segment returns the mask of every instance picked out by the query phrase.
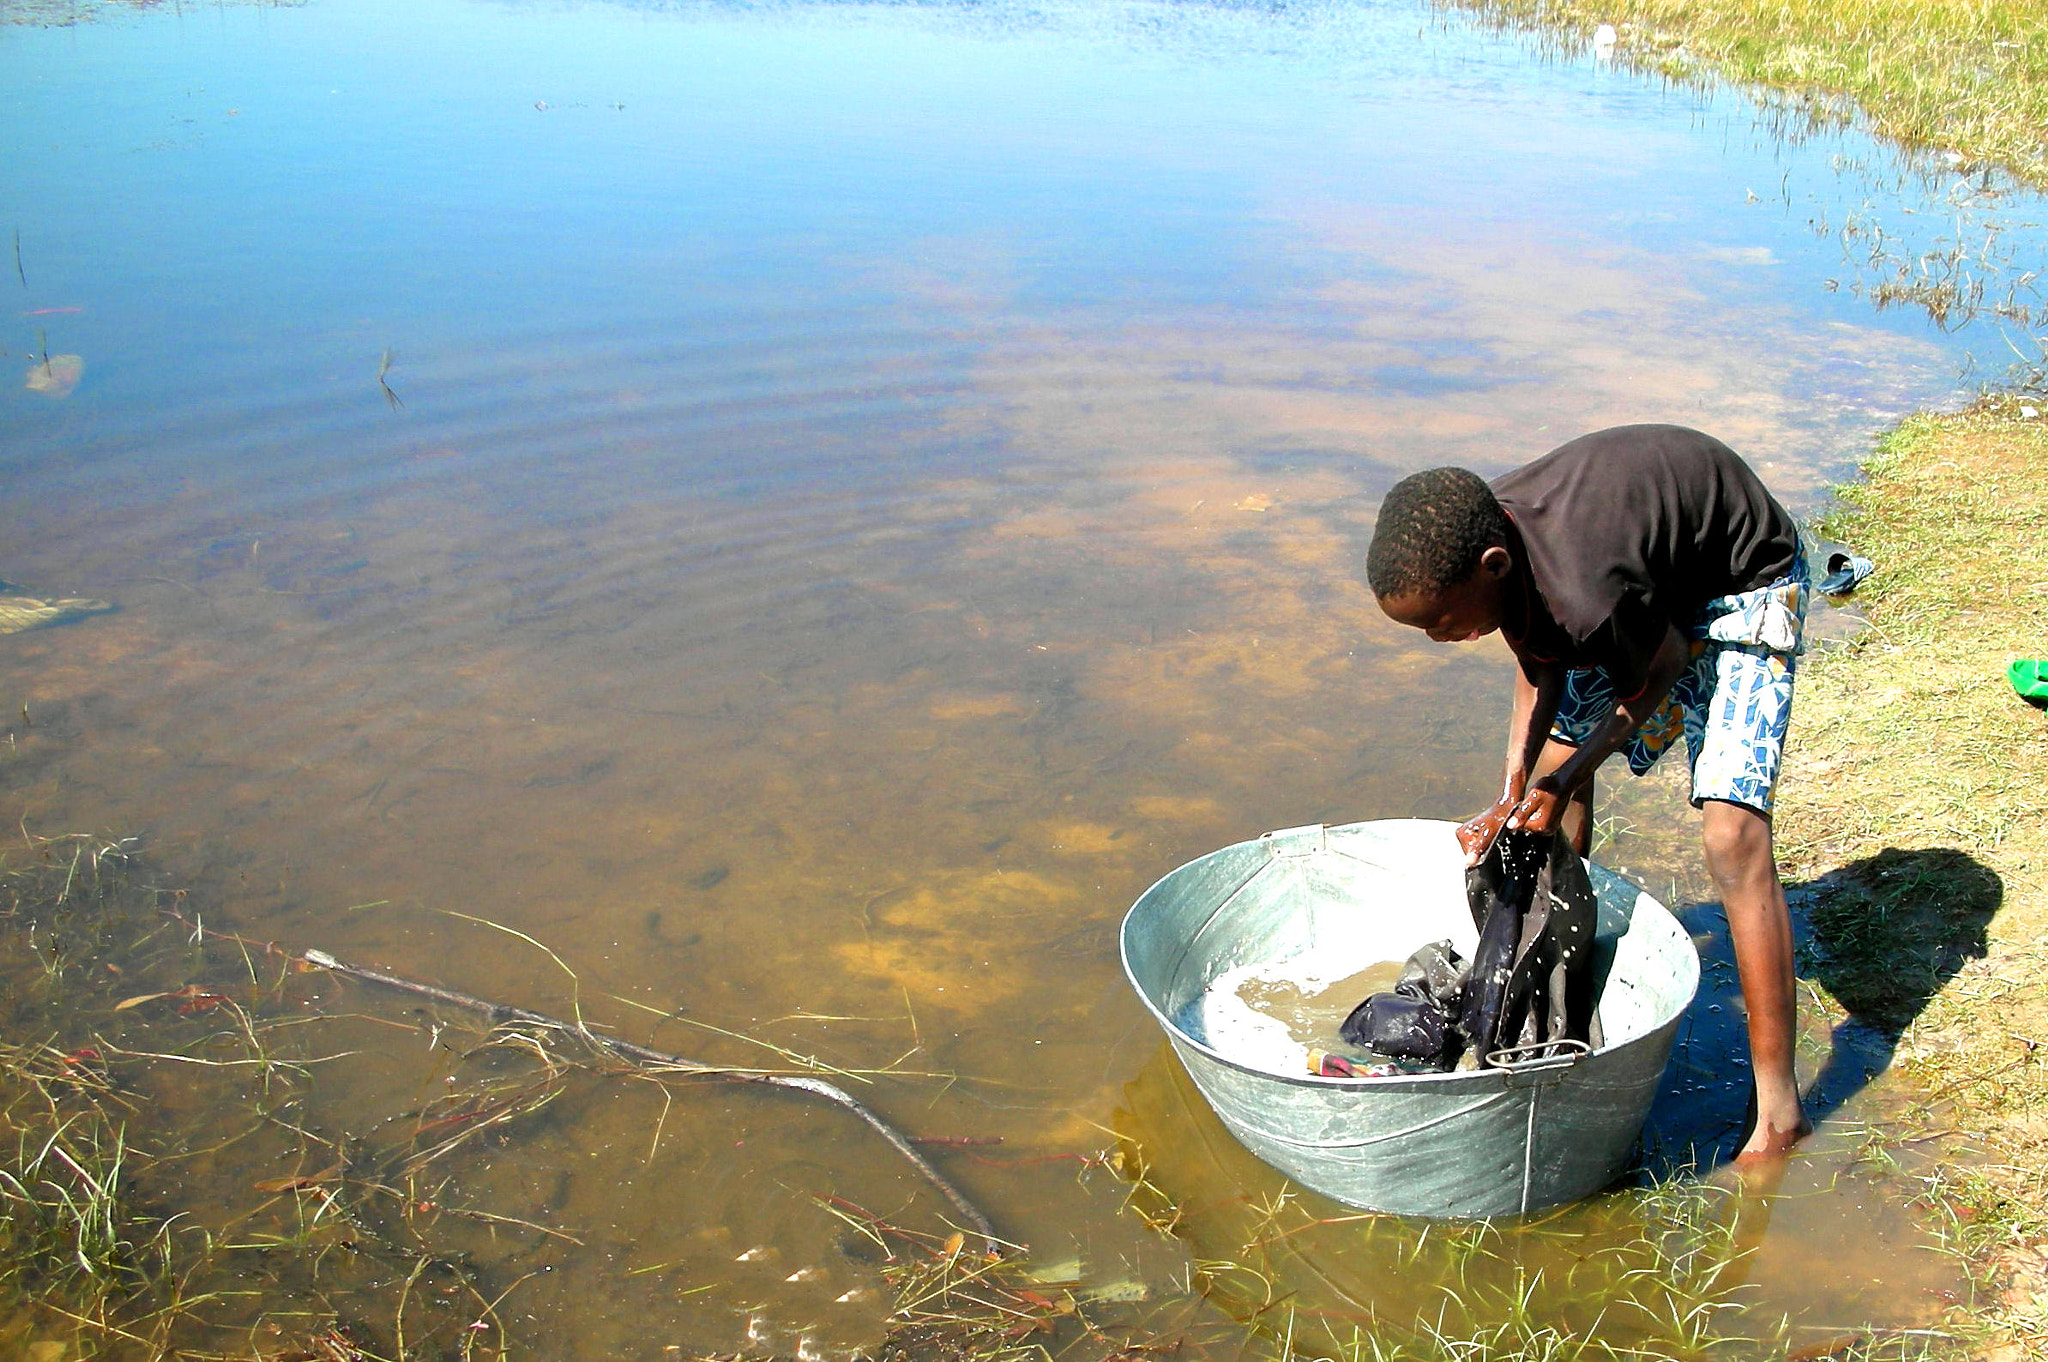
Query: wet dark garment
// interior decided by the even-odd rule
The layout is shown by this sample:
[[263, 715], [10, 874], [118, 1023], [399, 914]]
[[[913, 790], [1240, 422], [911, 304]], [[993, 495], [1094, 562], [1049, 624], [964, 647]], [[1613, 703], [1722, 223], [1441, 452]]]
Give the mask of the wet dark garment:
[[1501, 833], [1486, 858], [1466, 871], [1467, 900], [1480, 934], [1459, 1018], [1460, 1030], [1467, 1036], [1482, 1062], [1503, 1044], [1502, 1035], [1511, 1033], [1508, 1014], [1524, 1012], [1529, 988], [1528, 970], [1516, 971], [1524, 924], [1540, 899], [1536, 885], [1547, 860], [1539, 839], [1527, 833]]
[[1448, 1070], [1470, 1049], [1480, 1067], [1506, 1062], [1547, 1056], [1555, 1042], [1569, 1040], [1598, 1046], [1593, 969], [1597, 905], [1584, 864], [1561, 837], [1512, 832], [1501, 834], [1486, 858], [1466, 872], [1467, 897], [1480, 937], [1472, 961], [1462, 961], [1447, 941], [1429, 944], [1411, 956], [1393, 990], [1368, 996], [1347, 1018], [1339, 1032], [1346, 1042], [1392, 1058]]
[[1480, 936], [1459, 1017], [1460, 1030], [1485, 1067], [1502, 1051], [1514, 1051], [1513, 1060], [1548, 1055], [1550, 1043], [1567, 1040], [1597, 1045], [1593, 969], [1597, 904], [1585, 866], [1562, 837], [1505, 831], [1484, 860], [1467, 871], [1467, 896]]
[[1583, 435], [1492, 481], [1493, 490], [1510, 517], [1528, 613], [1523, 629], [1508, 639], [1517, 653], [1575, 668], [1600, 667], [1614, 680], [1623, 699], [1636, 695], [1668, 628], [1688, 622], [1704, 602], [1772, 583], [1789, 571], [1800, 550], [1796, 524], [1743, 461], [1723, 443], [1698, 431], [1671, 425], [1633, 425]]
[[1466, 965], [1447, 940], [1422, 947], [1408, 959], [1392, 990], [1371, 995], [1348, 1015], [1339, 1032], [1345, 1041], [1391, 1058], [1414, 1060], [1446, 1069], [1456, 1062], [1465, 1048], [1456, 1021], [1466, 977]]

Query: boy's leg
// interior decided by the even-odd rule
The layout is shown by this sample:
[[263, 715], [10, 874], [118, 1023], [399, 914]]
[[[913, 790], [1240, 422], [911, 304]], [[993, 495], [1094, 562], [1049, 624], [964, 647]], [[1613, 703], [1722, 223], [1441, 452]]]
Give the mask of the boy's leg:
[[1796, 1005], [1790, 916], [1776, 866], [1770, 815], [1790, 714], [1796, 657], [1809, 591], [1805, 560], [1798, 559], [1784, 578], [1763, 588], [1710, 602], [1698, 628], [1707, 645], [1692, 675], [1705, 685], [1697, 703], [1686, 706], [1686, 734], [1693, 767], [1692, 802], [1701, 809], [1707, 865], [1721, 893], [1748, 1019], [1756, 1114], [1736, 1158], [1753, 1163], [1785, 1154], [1810, 1128], [1801, 1109], [1794, 1067]]
[[1794, 1070], [1795, 996], [1792, 937], [1789, 913], [1775, 861], [1769, 816], [1742, 804], [1709, 798], [1701, 804], [1706, 860], [1722, 897], [1747, 1015], [1757, 1118], [1736, 1158], [1756, 1158], [1785, 1153], [1810, 1128], [1802, 1113]]

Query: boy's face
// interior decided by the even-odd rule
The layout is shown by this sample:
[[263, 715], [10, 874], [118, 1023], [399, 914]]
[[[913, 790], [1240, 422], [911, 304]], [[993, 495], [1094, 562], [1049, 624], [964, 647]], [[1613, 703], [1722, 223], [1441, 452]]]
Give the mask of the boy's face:
[[1424, 630], [1435, 642], [1461, 642], [1475, 640], [1499, 629], [1506, 617], [1507, 587], [1513, 568], [1513, 559], [1504, 546], [1488, 547], [1470, 576], [1439, 591], [1423, 589], [1377, 598], [1382, 611], [1393, 621]]

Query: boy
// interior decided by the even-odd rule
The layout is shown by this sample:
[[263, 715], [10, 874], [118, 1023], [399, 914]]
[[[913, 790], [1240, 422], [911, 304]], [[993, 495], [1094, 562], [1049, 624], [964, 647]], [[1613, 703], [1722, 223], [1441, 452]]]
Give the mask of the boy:
[[1619, 750], [1640, 776], [1682, 732], [1693, 768], [1692, 804], [1701, 810], [1706, 861], [1722, 897], [1748, 1017], [1756, 1116], [1736, 1156], [1746, 1162], [1783, 1155], [1807, 1132], [1793, 1070], [1795, 1008], [1790, 920], [1774, 857], [1770, 817], [1809, 582], [1795, 523], [1728, 446], [1694, 430], [1640, 424], [1585, 435], [1488, 484], [1463, 468], [1430, 469], [1397, 483], [1382, 505], [1368, 557], [1368, 581], [1386, 615], [1441, 642], [1464, 642], [1500, 630], [1518, 663], [1502, 797], [1458, 831], [1469, 861], [1476, 862], [1504, 827], [1545, 833], [1561, 827], [1582, 856], [1589, 850], [1594, 770]]

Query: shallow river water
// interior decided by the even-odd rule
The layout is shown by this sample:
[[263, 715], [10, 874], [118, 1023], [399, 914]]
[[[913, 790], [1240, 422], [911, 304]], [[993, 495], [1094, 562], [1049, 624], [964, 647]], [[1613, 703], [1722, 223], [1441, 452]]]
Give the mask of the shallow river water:
[[[584, 1015], [685, 1053], [717, 1039], [655, 1009], [873, 1069], [912, 1053], [873, 1100], [920, 1133], [1003, 1138], [1002, 1155], [947, 1163], [1010, 1236], [1106, 1288], [1164, 1291], [1236, 1228], [1159, 1239], [1125, 1208], [1126, 1184], [1065, 1160], [1127, 1142], [1170, 1194], [1196, 1203], [1265, 1175], [1217, 1134], [1121, 977], [1114, 928], [1144, 886], [1188, 858], [1275, 827], [1474, 812], [1496, 778], [1508, 680], [1498, 644], [1437, 649], [1381, 620], [1359, 578], [1360, 549], [1381, 492], [1409, 470], [1449, 462], [1496, 473], [1584, 430], [1627, 420], [1678, 420], [1723, 436], [1805, 513], [1899, 414], [1952, 398], [2011, 357], [1999, 320], [1870, 301], [1897, 272], [2018, 302], [1995, 256], [2040, 252], [2040, 203], [1934, 160], [1913, 167], [1860, 138], [1509, 40], [1413, 4], [657, 5], [317, 0], [302, 7], [163, 6], [64, 27], [0, 26], [0, 296], [0, 575], [36, 594], [106, 598], [116, 612], [0, 640], [4, 815], [27, 832], [128, 834], [221, 922], [513, 1003]], [[820, 1190], [921, 1214], [893, 1157], [847, 1120], [721, 1091], [647, 1146], [658, 1100], [593, 1097], [519, 1154], [550, 1215], [596, 1246], [527, 1292], [548, 1354], [856, 1347], [876, 1316], [792, 1268], [830, 1255]], [[1763, 1301], [1817, 1327], [1923, 1323], [1952, 1282], [1891, 1203], [1822, 1154], [1794, 1170], [1753, 1270]], [[1652, 1135], [1662, 1151], [1726, 1147], [1734, 997], [1714, 969]], [[1662, 787], [1608, 853], [1687, 905], [1701, 892], [1690, 814]], [[1299, 1290], [1419, 1312], [1421, 1287], [1302, 1238]], [[651, 1260], [714, 1288], [683, 1298], [617, 1269]], [[65, 355], [83, 361], [75, 387], [27, 381]]]

